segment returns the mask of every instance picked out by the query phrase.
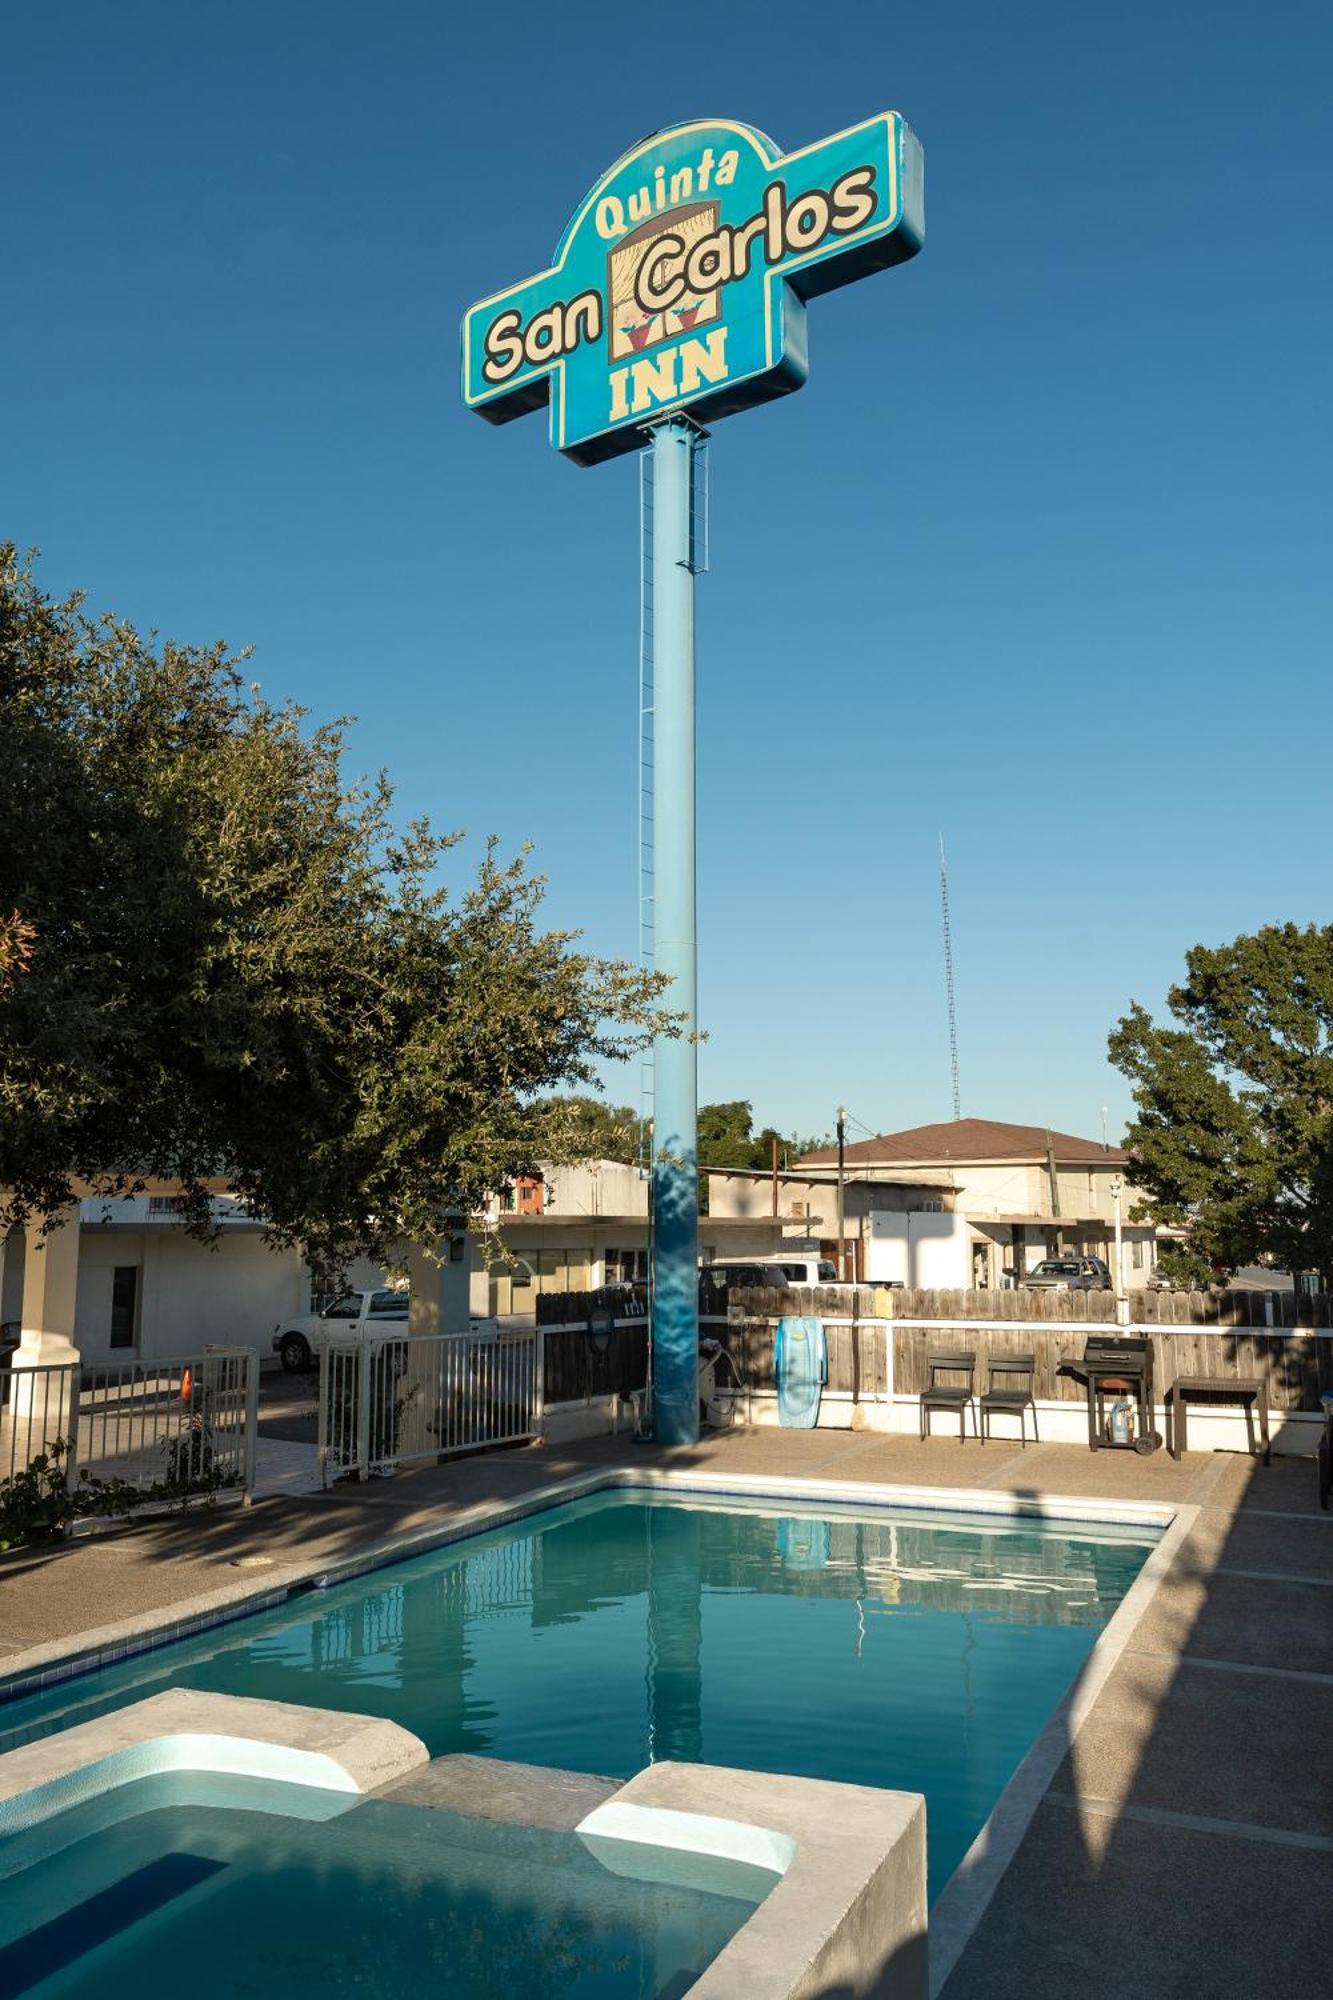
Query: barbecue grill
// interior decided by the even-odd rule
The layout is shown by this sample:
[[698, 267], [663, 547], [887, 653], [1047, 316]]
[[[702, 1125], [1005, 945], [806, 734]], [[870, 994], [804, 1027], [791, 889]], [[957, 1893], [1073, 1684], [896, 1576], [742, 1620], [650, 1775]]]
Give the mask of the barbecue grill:
[[[1153, 1393], [1153, 1353], [1151, 1340], [1111, 1336], [1089, 1336], [1081, 1360], [1063, 1363], [1059, 1371], [1083, 1382], [1087, 1393], [1089, 1449], [1130, 1449], [1147, 1456], [1162, 1446], [1163, 1438], [1154, 1428]], [[1128, 1395], [1134, 1398], [1137, 1414], [1136, 1436], [1129, 1442], [1111, 1440], [1107, 1415], [1107, 1400], [1119, 1400]]]

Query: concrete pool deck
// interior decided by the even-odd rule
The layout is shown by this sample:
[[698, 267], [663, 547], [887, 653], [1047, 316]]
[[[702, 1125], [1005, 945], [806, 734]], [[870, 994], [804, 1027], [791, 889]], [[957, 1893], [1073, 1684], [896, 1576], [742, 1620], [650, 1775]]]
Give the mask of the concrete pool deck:
[[1049, 1502], [1084, 1497], [1198, 1509], [1145, 1612], [1120, 1652], [942, 1990], [945, 2000], [994, 2000], [1013, 1995], [1265, 1992], [1318, 1989], [1333, 1898], [1333, 1517], [1319, 1514], [1312, 1462], [1282, 1458], [1269, 1467], [1230, 1454], [1140, 1457], [1063, 1445], [1015, 1447], [855, 1432], [733, 1431], [671, 1453], [613, 1438], [485, 1455], [355, 1487], [143, 1522], [123, 1533], [0, 1558], [0, 1675], [88, 1644], [93, 1632], [132, 1618], [166, 1622], [268, 1588], [317, 1566], [362, 1558], [387, 1541], [467, 1520], [564, 1478], [619, 1465], [857, 1483], [979, 1489]]

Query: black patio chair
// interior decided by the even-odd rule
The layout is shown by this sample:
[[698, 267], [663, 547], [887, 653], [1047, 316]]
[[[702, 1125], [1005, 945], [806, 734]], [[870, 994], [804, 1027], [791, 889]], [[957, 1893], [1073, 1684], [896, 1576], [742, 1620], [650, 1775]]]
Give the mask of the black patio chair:
[[[975, 1406], [975, 1353], [971, 1351], [941, 1351], [926, 1353], [927, 1383], [920, 1396], [920, 1435], [923, 1440], [929, 1435], [929, 1418], [931, 1410], [958, 1411], [960, 1425], [960, 1442], [965, 1440], [967, 1410], [972, 1408], [974, 1431], [977, 1435], [977, 1418]], [[939, 1381], [940, 1375], [966, 1375], [966, 1384]]]
[[988, 1441], [991, 1417], [996, 1413], [1019, 1415], [1020, 1433], [1023, 1449], [1026, 1445], [1026, 1412], [1030, 1409], [1033, 1417], [1034, 1441], [1039, 1442], [1037, 1411], [1033, 1390], [1035, 1356], [1030, 1354], [991, 1356], [988, 1365], [988, 1381], [986, 1390], [980, 1398], [982, 1444]]

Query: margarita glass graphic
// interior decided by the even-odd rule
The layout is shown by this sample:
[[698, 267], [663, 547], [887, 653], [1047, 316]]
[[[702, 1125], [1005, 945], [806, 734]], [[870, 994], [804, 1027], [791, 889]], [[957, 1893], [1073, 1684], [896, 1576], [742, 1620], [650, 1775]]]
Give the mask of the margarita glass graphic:
[[718, 203], [693, 203], [665, 211], [624, 236], [610, 251], [607, 259], [610, 300], [609, 350], [612, 360], [619, 360], [676, 336], [703, 322], [719, 317], [721, 296], [716, 289], [705, 294], [688, 293], [664, 311], [648, 312], [639, 295], [638, 278], [646, 257], [663, 238], [669, 236], [682, 248], [674, 249], [673, 266], [678, 265], [695, 242], [716, 229], [719, 216]]

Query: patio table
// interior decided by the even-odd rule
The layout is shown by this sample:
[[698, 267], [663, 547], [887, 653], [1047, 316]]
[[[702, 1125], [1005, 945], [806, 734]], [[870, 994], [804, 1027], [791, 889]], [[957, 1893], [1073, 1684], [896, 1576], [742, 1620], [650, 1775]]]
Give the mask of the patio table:
[[1200, 1375], [1178, 1375], [1167, 1392], [1164, 1401], [1169, 1453], [1177, 1462], [1187, 1448], [1187, 1407], [1190, 1402], [1241, 1404], [1244, 1409], [1250, 1454], [1257, 1456], [1253, 1414], [1258, 1410], [1263, 1463], [1271, 1464], [1271, 1446], [1266, 1395], [1263, 1384], [1258, 1379]]

